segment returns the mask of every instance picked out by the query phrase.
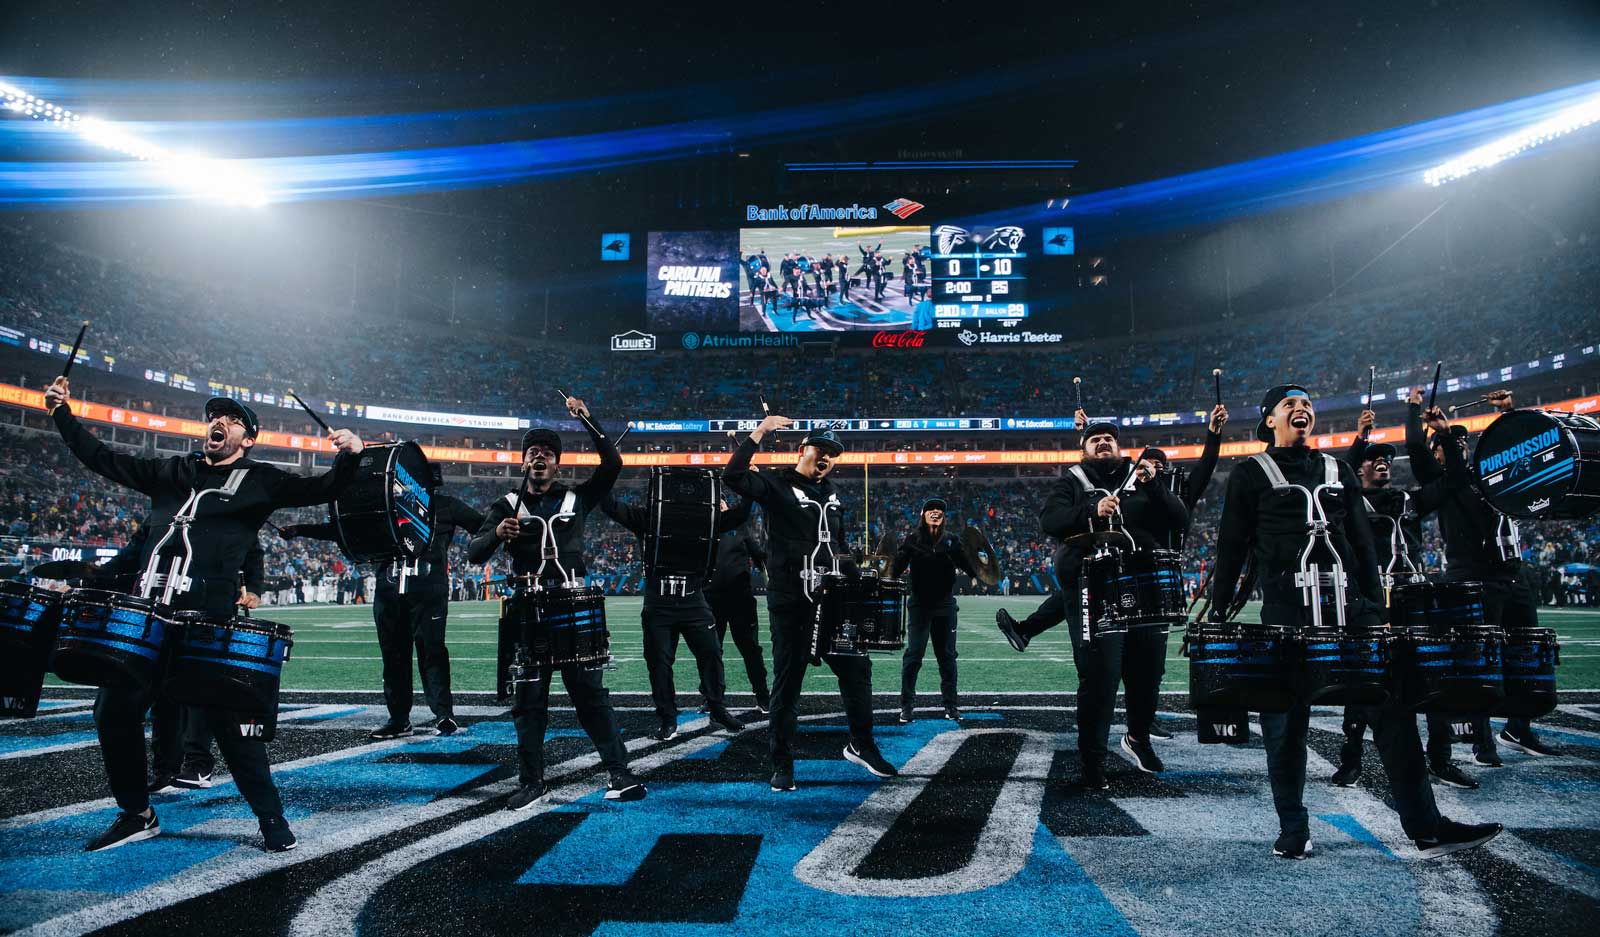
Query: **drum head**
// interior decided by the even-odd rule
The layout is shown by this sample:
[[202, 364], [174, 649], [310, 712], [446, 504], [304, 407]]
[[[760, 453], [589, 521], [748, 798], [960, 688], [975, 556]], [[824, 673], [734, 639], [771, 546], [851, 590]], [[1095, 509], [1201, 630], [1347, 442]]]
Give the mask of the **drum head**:
[[1502, 513], [1519, 518], [1561, 517], [1578, 518], [1593, 512], [1595, 502], [1585, 498], [1587, 505], [1565, 505], [1565, 500], [1579, 487], [1585, 456], [1573, 432], [1582, 431], [1591, 450], [1600, 445], [1600, 428], [1586, 417], [1535, 410], [1515, 410], [1501, 416], [1482, 433], [1474, 454], [1475, 482], [1486, 500]]

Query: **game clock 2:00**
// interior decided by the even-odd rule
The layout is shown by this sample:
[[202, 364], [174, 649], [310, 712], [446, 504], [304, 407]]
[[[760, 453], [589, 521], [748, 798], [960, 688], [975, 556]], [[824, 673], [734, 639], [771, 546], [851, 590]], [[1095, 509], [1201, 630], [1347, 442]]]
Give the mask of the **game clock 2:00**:
[[933, 310], [935, 320], [974, 319], [1020, 319], [1027, 318], [1025, 230], [1019, 226], [1001, 225], [988, 230], [941, 223], [932, 229], [936, 252], [930, 258]]

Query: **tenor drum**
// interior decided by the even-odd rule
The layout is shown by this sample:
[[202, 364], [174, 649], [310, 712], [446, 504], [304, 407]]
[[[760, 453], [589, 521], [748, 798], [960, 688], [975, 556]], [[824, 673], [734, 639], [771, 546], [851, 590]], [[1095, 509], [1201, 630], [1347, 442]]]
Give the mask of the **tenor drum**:
[[1583, 519], [1600, 511], [1600, 424], [1590, 416], [1533, 409], [1511, 411], [1499, 417], [1484, 430], [1475, 449], [1475, 482], [1486, 500], [1502, 513], [1518, 518], [1539, 519]]
[[148, 692], [157, 689], [164, 662], [163, 649], [174, 633], [172, 610], [157, 601], [104, 590], [76, 589], [69, 593], [63, 605], [51, 671], [67, 682], [106, 688], [135, 689]]
[[1507, 630], [1502, 653], [1505, 699], [1495, 710], [1495, 714], [1515, 717], [1536, 718], [1552, 712], [1557, 702], [1555, 669], [1559, 662], [1559, 645], [1554, 630], [1545, 628]]
[[59, 626], [65, 594], [10, 580], [0, 582], [0, 716], [30, 718], [35, 715]]
[[283, 664], [289, 659], [293, 643], [293, 630], [287, 625], [251, 618], [218, 619], [196, 612], [178, 612], [174, 617], [179, 627], [164, 691], [175, 701], [242, 712], [263, 713], [275, 711]]
[[648, 491], [650, 524], [645, 533], [645, 560], [648, 577], [652, 579], [665, 575], [706, 575], [712, 566], [716, 543], [716, 524], [722, 497], [720, 473], [708, 469], [675, 467], [652, 467]]
[[1391, 590], [1392, 657], [1396, 690], [1403, 706], [1412, 711], [1451, 714], [1486, 714], [1504, 699], [1504, 677], [1501, 660], [1502, 632], [1486, 625], [1483, 583], [1469, 581], [1441, 583], [1418, 581]]
[[414, 560], [424, 554], [434, 532], [430, 485], [432, 478], [429, 464], [419, 445], [409, 442], [366, 446], [358, 456], [356, 476], [330, 505], [330, 519], [334, 527], [336, 541], [353, 563], [382, 562], [392, 560]]
[[812, 660], [819, 661], [824, 656], [862, 656], [871, 651], [897, 651], [904, 648], [906, 586], [902, 580], [863, 575], [853, 579], [840, 574], [824, 574], [814, 616], [810, 654]]
[[1193, 623], [1185, 634], [1183, 652], [1189, 659], [1191, 705], [1197, 709], [1238, 709], [1266, 713], [1288, 712], [1296, 702], [1294, 682], [1297, 651], [1293, 629], [1276, 626], [1232, 623]]
[[1084, 564], [1089, 598], [1088, 613], [1093, 633], [1110, 633], [1143, 627], [1165, 627], [1185, 619], [1186, 605], [1183, 594], [1180, 555], [1174, 550], [1142, 550], [1129, 552], [1115, 552], [1086, 560]]
[[1307, 700], [1311, 704], [1334, 705], [1377, 705], [1389, 697], [1389, 631], [1380, 627], [1347, 627], [1342, 631], [1336, 628], [1306, 629], [1300, 633], [1302, 670]]

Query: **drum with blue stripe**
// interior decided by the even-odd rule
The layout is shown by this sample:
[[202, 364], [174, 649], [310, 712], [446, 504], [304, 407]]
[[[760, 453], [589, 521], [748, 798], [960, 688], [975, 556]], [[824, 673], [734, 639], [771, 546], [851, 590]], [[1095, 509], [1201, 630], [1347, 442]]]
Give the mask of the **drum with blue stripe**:
[[1387, 629], [1379, 627], [1347, 627], [1341, 630], [1335, 628], [1305, 629], [1300, 633], [1302, 669], [1307, 701], [1312, 704], [1333, 705], [1377, 705], [1389, 697], [1389, 642]]
[[164, 662], [162, 649], [174, 633], [171, 608], [157, 601], [105, 590], [75, 589], [64, 601], [51, 671], [67, 682], [107, 688], [153, 691], [158, 685]]
[[1536, 718], [1554, 711], [1557, 701], [1555, 668], [1559, 663], [1559, 646], [1555, 632], [1549, 628], [1511, 629], [1506, 634], [1502, 653], [1505, 699], [1493, 712], [1499, 715], [1529, 718]]
[[1397, 689], [1402, 705], [1414, 712], [1472, 715], [1489, 713], [1504, 700], [1505, 686], [1501, 660], [1502, 631], [1487, 626], [1484, 604], [1484, 587], [1481, 582], [1469, 581], [1435, 583], [1423, 581], [1397, 587], [1390, 592], [1390, 612], [1393, 629], [1392, 654]]
[[1295, 674], [1298, 651], [1293, 629], [1278, 626], [1234, 623], [1193, 623], [1185, 634], [1183, 654], [1189, 658], [1190, 702], [1195, 709], [1238, 709], [1266, 713], [1288, 712], [1296, 703]]
[[535, 586], [523, 585], [502, 602], [500, 624], [501, 647], [497, 676], [498, 686], [509, 693], [514, 684], [538, 681], [544, 669], [576, 665], [589, 669], [602, 669], [611, 659], [603, 590], [597, 587]]
[[270, 714], [276, 710], [283, 663], [290, 658], [293, 633], [289, 626], [259, 619], [241, 618], [221, 620], [198, 613], [178, 613], [179, 635], [174, 643], [169, 673], [163, 687], [165, 694], [177, 702], [251, 714]]
[[0, 581], [0, 716], [31, 718], [35, 715], [45, 676], [58, 631], [64, 597], [63, 593], [42, 589], [20, 581]]

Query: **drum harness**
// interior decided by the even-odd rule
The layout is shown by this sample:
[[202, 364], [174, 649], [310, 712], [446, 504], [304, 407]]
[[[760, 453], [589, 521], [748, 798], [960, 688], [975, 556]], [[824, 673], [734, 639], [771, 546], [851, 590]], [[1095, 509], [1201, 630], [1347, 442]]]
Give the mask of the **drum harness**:
[[[553, 564], [562, 577], [564, 588], [579, 588], [579, 582], [560, 564], [552, 523], [569, 520], [576, 516], [576, 493], [570, 489], [566, 491], [559, 509], [548, 519], [527, 511], [523, 506], [520, 491], [505, 495], [519, 524], [525, 521], [535, 521], [539, 523], [541, 555], [539, 566], [530, 578], [529, 592], [543, 591], [542, 574], [547, 564]], [[532, 665], [526, 644], [518, 642], [508, 672], [509, 692], [514, 695], [519, 685], [541, 682], [542, 670]]]
[[[140, 597], [149, 599], [155, 589], [162, 589], [160, 603], [170, 605], [172, 596], [189, 592], [195, 583], [187, 574], [193, 558], [193, 549], [189, 534], [189, 527], [195, 519], [203, 497], [214, 494], [229, 497], [237, 493], [249, 469], [233, 469], [221, 487], [191, 491], [186, 500], [175, 513], [164, 534], [152, 549], [146, 568], [139, 577], [138, 585]], [[182, 554], [173, 556], [166, 573], [159, 572], [162, 550], [175, 534], [180, 536], [183, 548]]]
[[[1336, 460], [1325, 453], [1321, 454], [1324, 467], [1324, 482], [1311, 490], [1289, 483], [1276, 463], [1264, 452], [1250, 457], [1261, 468], [1275, 491], [1295, 490], [1305, 495], [1307, 539], [1294, 579], [1295, 585], [1300, 588], [1302, 601], [1311, 611], [1311, 628], [1322, 628], [1321, 592], [1325, 588], [1331, 588], [1335, 606], [1334, 612], [1338, 629], [1344, 631], [1347, 579], [1342, 560], [1332, 544], [1327, 518], [1320, 501], [1323, 491], [1340, 487]], [[1319, 545], [1333, 558], [1331, 568], [1325, 570], [1311, 557]]]
[[[1391, 554], [1389, 562], [1381, 572], [1381, 579], [1386, 595], [1393, 588], [1397, 581], [1397, 576], [1405, 576], [1408, 582], [1422, 579], [1423, 575], [1410, 558], [1409, 551], [1402, 526], [1402, 521], [1411, 511], [1411, 498], [1409, 493], [1402, 490], [1400, 494], [1403, 503], [1399, 518], [1393, 518], [1376, 510], [1370, 501], [1363, 495], [1363, 501], [1370, 515], [1374, 517], [1382, 517], [1390, 522], [1390, 548]], [[1396, 569], [1397, 564], [1402, 565], [1403, 569]]]
[[800, 488], [791, 485], [791, 490], [798, 504], [817, 510], [818, 524], [817, 544], [806, 558], [800, 575], [803, 591], [808, 601], [815, 601], [813, 594], [825, 574], [817, 571], [816, 555], [827, 545], [831, 564], [831, 574], [841, 575], [840, 558], [832, 547], [831, 534], [827, 520], [827, 510], [839, 510], [840, 504], [837, 494], [830, 494], [827, 502], [819, 502], [809, 498]]
[[[1079, 589], [1079, 598], [1081, 606], [1081, 637], [1083, 641], [1092, 643], [1093, 639], [1090, 617], [1090, 592], [1087, 578], [1080, 575], [1082, 582]], [[1072, 465], [1067, 472], [1078, 480], [1089, 496], [1099, 493], [1107, 497], [1112, 496], [1112, 492], [1094, 485], [1081, 465]], [[1130, 551], [1138, 551], [1137, 543], [1126, 530], [1119, 506], [1107, 520], [1107, 530], [1122, 534], [1128, 541]], [[1119, 496], [1132, 488], [1137, 463], [1131, 463], [1123, 482], [1118, 486], [1115, 493]], [[1115, 553], [1108, 544], [1100, 543], [1089, 558], [1093, 560], [1111, 557]], [[1092, 510], [1089, 520], [1090, 533], [1094, 532], [1094, 518]]]

